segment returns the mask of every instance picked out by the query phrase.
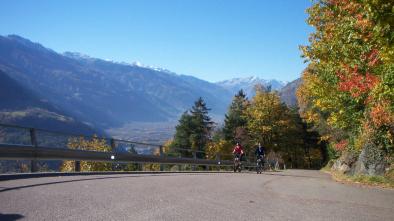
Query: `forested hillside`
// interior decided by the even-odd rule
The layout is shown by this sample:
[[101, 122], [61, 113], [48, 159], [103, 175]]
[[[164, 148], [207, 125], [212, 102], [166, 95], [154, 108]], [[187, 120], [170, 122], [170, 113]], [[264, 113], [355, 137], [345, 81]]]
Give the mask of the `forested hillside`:
[[98, 134], [104, 134], [101, 130], [94, 129], [88, 125], [77, 120], [57, 107], [52, 105], [46, 100], [42, 98], [31, 90], [21, 85], [5, 73], [0, 70], [0, 123], [17, 125], [30, 127], [43, 128], [57, 131], [61, 131], [70, 133], [91, 134], [95, 133]]
[[292, 107], [296, 107], [298, 106], [298, 102], [296, 96], [296, 92], [298, 88], [301, 83], [301, 79], [299, 78], [289, 83], [282, 88], [279, 92], [281, 100], [289, 106]]
[[0, 69], [22, 86], [29, 88], [41, 98], [73, 116], [99, 128], [108, 128], [119, 127], [126, 123], [134, 121], [143, 122], [161, 122], [176, 119], [186, 108], [192, 104], [192, 100], [202, 96], [212, 105], [213, 113], [219, 116], [223, 114], [231, 96], [226, 90], [214, 84], [191, 77], [178, 75], [163, 69], [133, 65], [125, 63], [119, 63], [93, 58], [75, 53], [60, 54], [31, 41], [15, 35], [0, 37]]

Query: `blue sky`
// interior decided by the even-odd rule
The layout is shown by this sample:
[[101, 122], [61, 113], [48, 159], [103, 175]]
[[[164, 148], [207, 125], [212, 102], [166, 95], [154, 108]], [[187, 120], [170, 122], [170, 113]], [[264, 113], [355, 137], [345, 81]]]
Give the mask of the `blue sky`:
[[274, 79], [290, 81], [299, 77], [301, 72], [306, 66], [300, 56], [299, 45], [307, 44], [308, 34], [313, 30], [305, 22], [307, 15], [305, 11], [311, 4], [309, 0], [144, 0], [137, 1], [127, 0], [100, 1], [85, 0], [0, 0], [0, 35], [16, 34], [42, 44], [58, 52], [73, 51], [104, 59], [128, 62], [138, 61], [143, 64], [166, 68], [179, 74], [191, 75], [213, 82], [238, 77], [256, 76], [266, 79]]

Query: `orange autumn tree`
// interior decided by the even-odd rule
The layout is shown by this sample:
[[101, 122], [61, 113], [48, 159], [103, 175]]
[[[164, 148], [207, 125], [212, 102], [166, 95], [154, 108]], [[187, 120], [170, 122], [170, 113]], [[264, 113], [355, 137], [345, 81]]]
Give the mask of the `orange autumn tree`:
[[394, 38], [394, 6], [393, 1], [387, 0], [321, 0], [315, 2], [313, 6], [308, 9], [309, 16], [308, 23], [315, 28], [315, 32], [310, 35], [309, 45], [301, 47], [304, 56], [309, 64], [302, 77], [303, 82], [297, 92], [301, 115], [307, 122], [311, 123], [324, 139], [330, 142], [330, 146], [340, 153], [345, 150], [357, 153], [364, 152], [373, 153], [383, 157], [373, 159], [384, 161], [388, 164], [392, 163], [393, 150], [394, 118], [394, 50], [393, 46]]

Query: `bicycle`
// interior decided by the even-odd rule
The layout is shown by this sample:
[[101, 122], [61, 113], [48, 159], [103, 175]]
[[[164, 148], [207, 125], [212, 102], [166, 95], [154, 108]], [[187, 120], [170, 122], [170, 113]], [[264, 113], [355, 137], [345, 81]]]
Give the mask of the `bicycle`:
[[235, 155], [234, 160], [234, 172], [238, 172], [236, 171], [241, 172], [242, 170], [242, 165], [241, 160], [239, 155]]
[[257, 157], [256, 164], [256, 170], [257, 174], [261, 174], [264, 168], [264, 164], [263, 157], [261, 156], [259, 157]]

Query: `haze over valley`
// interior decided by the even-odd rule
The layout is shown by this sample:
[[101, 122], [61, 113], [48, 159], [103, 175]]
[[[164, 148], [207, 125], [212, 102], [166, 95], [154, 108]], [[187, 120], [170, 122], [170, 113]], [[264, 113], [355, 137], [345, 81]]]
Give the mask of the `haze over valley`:
[[120, 63], [92, 57], [76, 52], [70, 52], [58, 53], [42, 45], [16, 35], [0, 36], [0, 75], [3, 79], [0, 83], [3, 98], [0, 104], [0, 118], [2, 123], [16, 124], [47, 129], [66, 130], [63, 132], [69, 132], [107, 134], [120, 138], [145, 141], [163, 142], [172, 137], [176, 123], [182, 113], [190, 108], [195, 100], [202, 96], [211, 110], [210, 114], [216, 123], [220, 125], [233, 95], [242, 89], [246, 92], [247, 96], [253, 96], [254, 87], [257, 83], [281, 92], [282, 97], [291, 97], [289, 104], [294, 105], [294, 88], [284, 94], [280, 90], [286, 87], [287, 82], [272, 79], [267, 80], [256, 77], [237, 78], [213, 83], [188, 75], [178, 74], [162, 68], [143, 66], [138, 63]]

